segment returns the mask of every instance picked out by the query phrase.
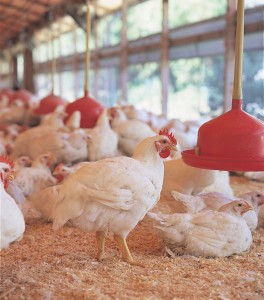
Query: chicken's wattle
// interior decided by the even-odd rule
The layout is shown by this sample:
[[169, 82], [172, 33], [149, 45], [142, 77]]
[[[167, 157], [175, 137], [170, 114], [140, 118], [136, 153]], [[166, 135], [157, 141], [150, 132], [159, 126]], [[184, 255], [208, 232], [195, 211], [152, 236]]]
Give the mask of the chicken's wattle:
[[170, 156], [170, 149], [166, 149], [161, 151], [160, 150], [159, 154], [161, 158], [166, 158]]

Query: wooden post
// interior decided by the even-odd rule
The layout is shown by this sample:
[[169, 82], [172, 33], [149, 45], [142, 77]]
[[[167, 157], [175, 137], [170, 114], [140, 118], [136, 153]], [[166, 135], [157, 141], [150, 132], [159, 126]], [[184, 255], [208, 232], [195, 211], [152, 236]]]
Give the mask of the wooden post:
[[123, 0], [122, 9], [122, 23], [121, 44], [121, 93], [122, 101], [127, 102], [128, 84], [127, 86], [128, 80], [128, 53], [127, 32], [127, 9], [128, 7], [127, 2], [129, 1]]
[[88, 2], [87, 1], [86, 14], [86, 42], [85, 61], [85, 75], [84, 90], [86, 94], [89, 90], [89, 82], [90, 76], [89, 78], [90, 64], [90, 46], [89, 48], [90, 42], [90, 10]]
[[17, 56], [15, 55], [13, 56], [12, 57], [12, 67], [13, 65], [12, 72], [13, 73], [12, 86], [13, 88], [18, 87], [18, 77], [17, 62]]
[[232, 0], [227, 0], [226, 22], [225, 39], [225, 60], [224, 83], [224, 111], [228, 111], [231, 107], [232, 99], [232, 95], [234, 80], [234, 64], [235, 42], [235, 25], [236, 5], [236, 1]]
[[93, 28], [94, 42], [94, 46], [93, 65], [94, 75], [93, 88], [93, 92], [95, 99], [98, 99], [98, 93], [99, 75], [99, 64], [98, 45], [98, 39], [97, 20], [97, 1], [94, 1], [93, 3], [94, 9]]
[[162, 22], [161, 43], [161, 50], [160, 48], [161, 53], [160, 64], [161, 64], [160, 69], [161, 75], [162, 95], [161, 94], [162, 104], [162, 112], [166, 117], [167, 115], [167, 105], [168, 99], [169, 77], [169, 32], [168, 11], [168, 0], [163, 0], [162, 9]]
[[72, 57], [73, 57], [73, 64], [74, 82], [74, 97], [77, 98], [78, 92], [78, 82], [79, 80], [78, 75], [78, 71], [79, 67], [77, 57], [77, 29], [76, 26], [73, 30], [73, 37], [74, 49], [74, 53]]
[[33, 61], [33, 54], [31, 49], [25, 48], [24, 55], [24, 77], [23, 75], [24, 81], [24, 88], [32, 92], [33, 93], [35, 92], [34, 83], [34, 79], [33, 81], [34, 76]]

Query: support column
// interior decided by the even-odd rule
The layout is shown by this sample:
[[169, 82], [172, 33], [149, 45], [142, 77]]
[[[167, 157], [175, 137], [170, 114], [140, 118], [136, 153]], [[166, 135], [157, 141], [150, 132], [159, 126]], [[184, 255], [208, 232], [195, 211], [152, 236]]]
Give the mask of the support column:
[[18, 87], [18, 77], [17, 62], [17, 57], [16, 55], [11, 57], [13, 58], [11, 59], [12, 61], [12, 88], [17, 87]]
[[127, 102], [128, 98], [128, 53], [127, 32], [127, 8], [128, 10], [127, 0], [123, 0], [122, 11], [122, 23], [121, 44], [121, 93], [122, 101]]
[[235, 20], [236, 12], [236, 1], [232, 0], [227, 0], [226, 22], [225, 39], [225, 59], [224, 82], [224, 104], [223, 102], [224, 112], [227, 111], [231, 108], [232, 98], [233, 85], [234, 75], [234, 64], [235, 42], [235, 30], [236, 24]]
[[162, 112], [166, 117], [167, 115], [167, 104], [168, 100], [169, 78], [169, 31], [168, 10], [168, 0], [163, 0], [162, 7], [162, 22], [161, 43], [161, 47], [160, 51], [161, 55], [160, 60], [161, 84], [162, 88], [162, 93], [161, 97], [162, 101]]
[[32, 92], [33, 93], [35, 92], [34, 83], [34, 78], [33, 59], [33, 54], [31, 49], [25, 48], [24, 55], [24, 77], [23, 75], [24, 81], [24, 88], [27, 90]]

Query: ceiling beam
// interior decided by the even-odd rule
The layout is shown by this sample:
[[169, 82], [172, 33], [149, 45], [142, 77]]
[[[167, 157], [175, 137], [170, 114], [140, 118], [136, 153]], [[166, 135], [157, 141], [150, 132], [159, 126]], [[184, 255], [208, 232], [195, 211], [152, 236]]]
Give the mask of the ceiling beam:
[[31, 7], [20, 6], [16, 6], [9, 4], [0, 2], [0, 8], [1, 6], [6, 8], [12, 10], [16, 11], [20, 13], [24, 13], [28, 14], [29, 10], [29, 8], [31, 12], [35, 15], [42, 15], [43, 13], [44, 12], [32, 11], [32, 8], [34, 8], [34, 5], [29, 6]]

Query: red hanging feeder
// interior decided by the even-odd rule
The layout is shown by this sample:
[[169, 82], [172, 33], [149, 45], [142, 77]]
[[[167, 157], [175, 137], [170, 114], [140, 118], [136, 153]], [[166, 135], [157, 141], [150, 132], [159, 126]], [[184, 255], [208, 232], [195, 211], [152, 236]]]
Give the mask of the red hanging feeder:
[[89, 7], [87, 4], [86, 19], [86, 46], [85, 69], [85, 78], [84, 97], [78, 99], [73, 102], [68, 104], [66, 107], [67, 116], [64, 122], [66, 122], [74, 111], [78, 110], [81, 114], [81, 120], [80, 124], [81, 128], [90, 128], [94, 127], [99, 116], [105, 108], [93, 98], [89, 97], [88, 93], [89, 79], [88, 75], [89, 69], [89, 48], [90, 26], [90, 12]]
[[97, 102], [97, 101], [92, 98], [88, 96], [88, 92], [86, 90], [83, 97], [76, 100], [72, 103], [68, 104], [66, 107], [67, 118], [65, 120], [66, 123], [67, 121], [73, 112], [77, 110], [81, 112], [81, 118], [80, 127], [83, 128], [90, 128], [94, 127], [99, 116], [103, 111], [103, 106]]
[[264, 171], [264, 123], [248, 114], [242, 110], [242, 69], [243, 47], [244, 25], [244, 0], [238, 0], [237, 9], [236, 43], [235, 56], [235, 65], [232, 109], [220, 116], [202, 125], [198, 132], [197, 146], [195, 150], [187, 150], [182, 152], [183, 161], [188, 165], [199, 168], [232, 171]]
[[56, 95], [53, 92], [47, 96], [40, 101], [39, 105], [34, 111], [35, 114], [42, 115], [46, 114], [51, 113], [60, 105], [64, 105], [68, 102], [67, 101], [60, 97]]

